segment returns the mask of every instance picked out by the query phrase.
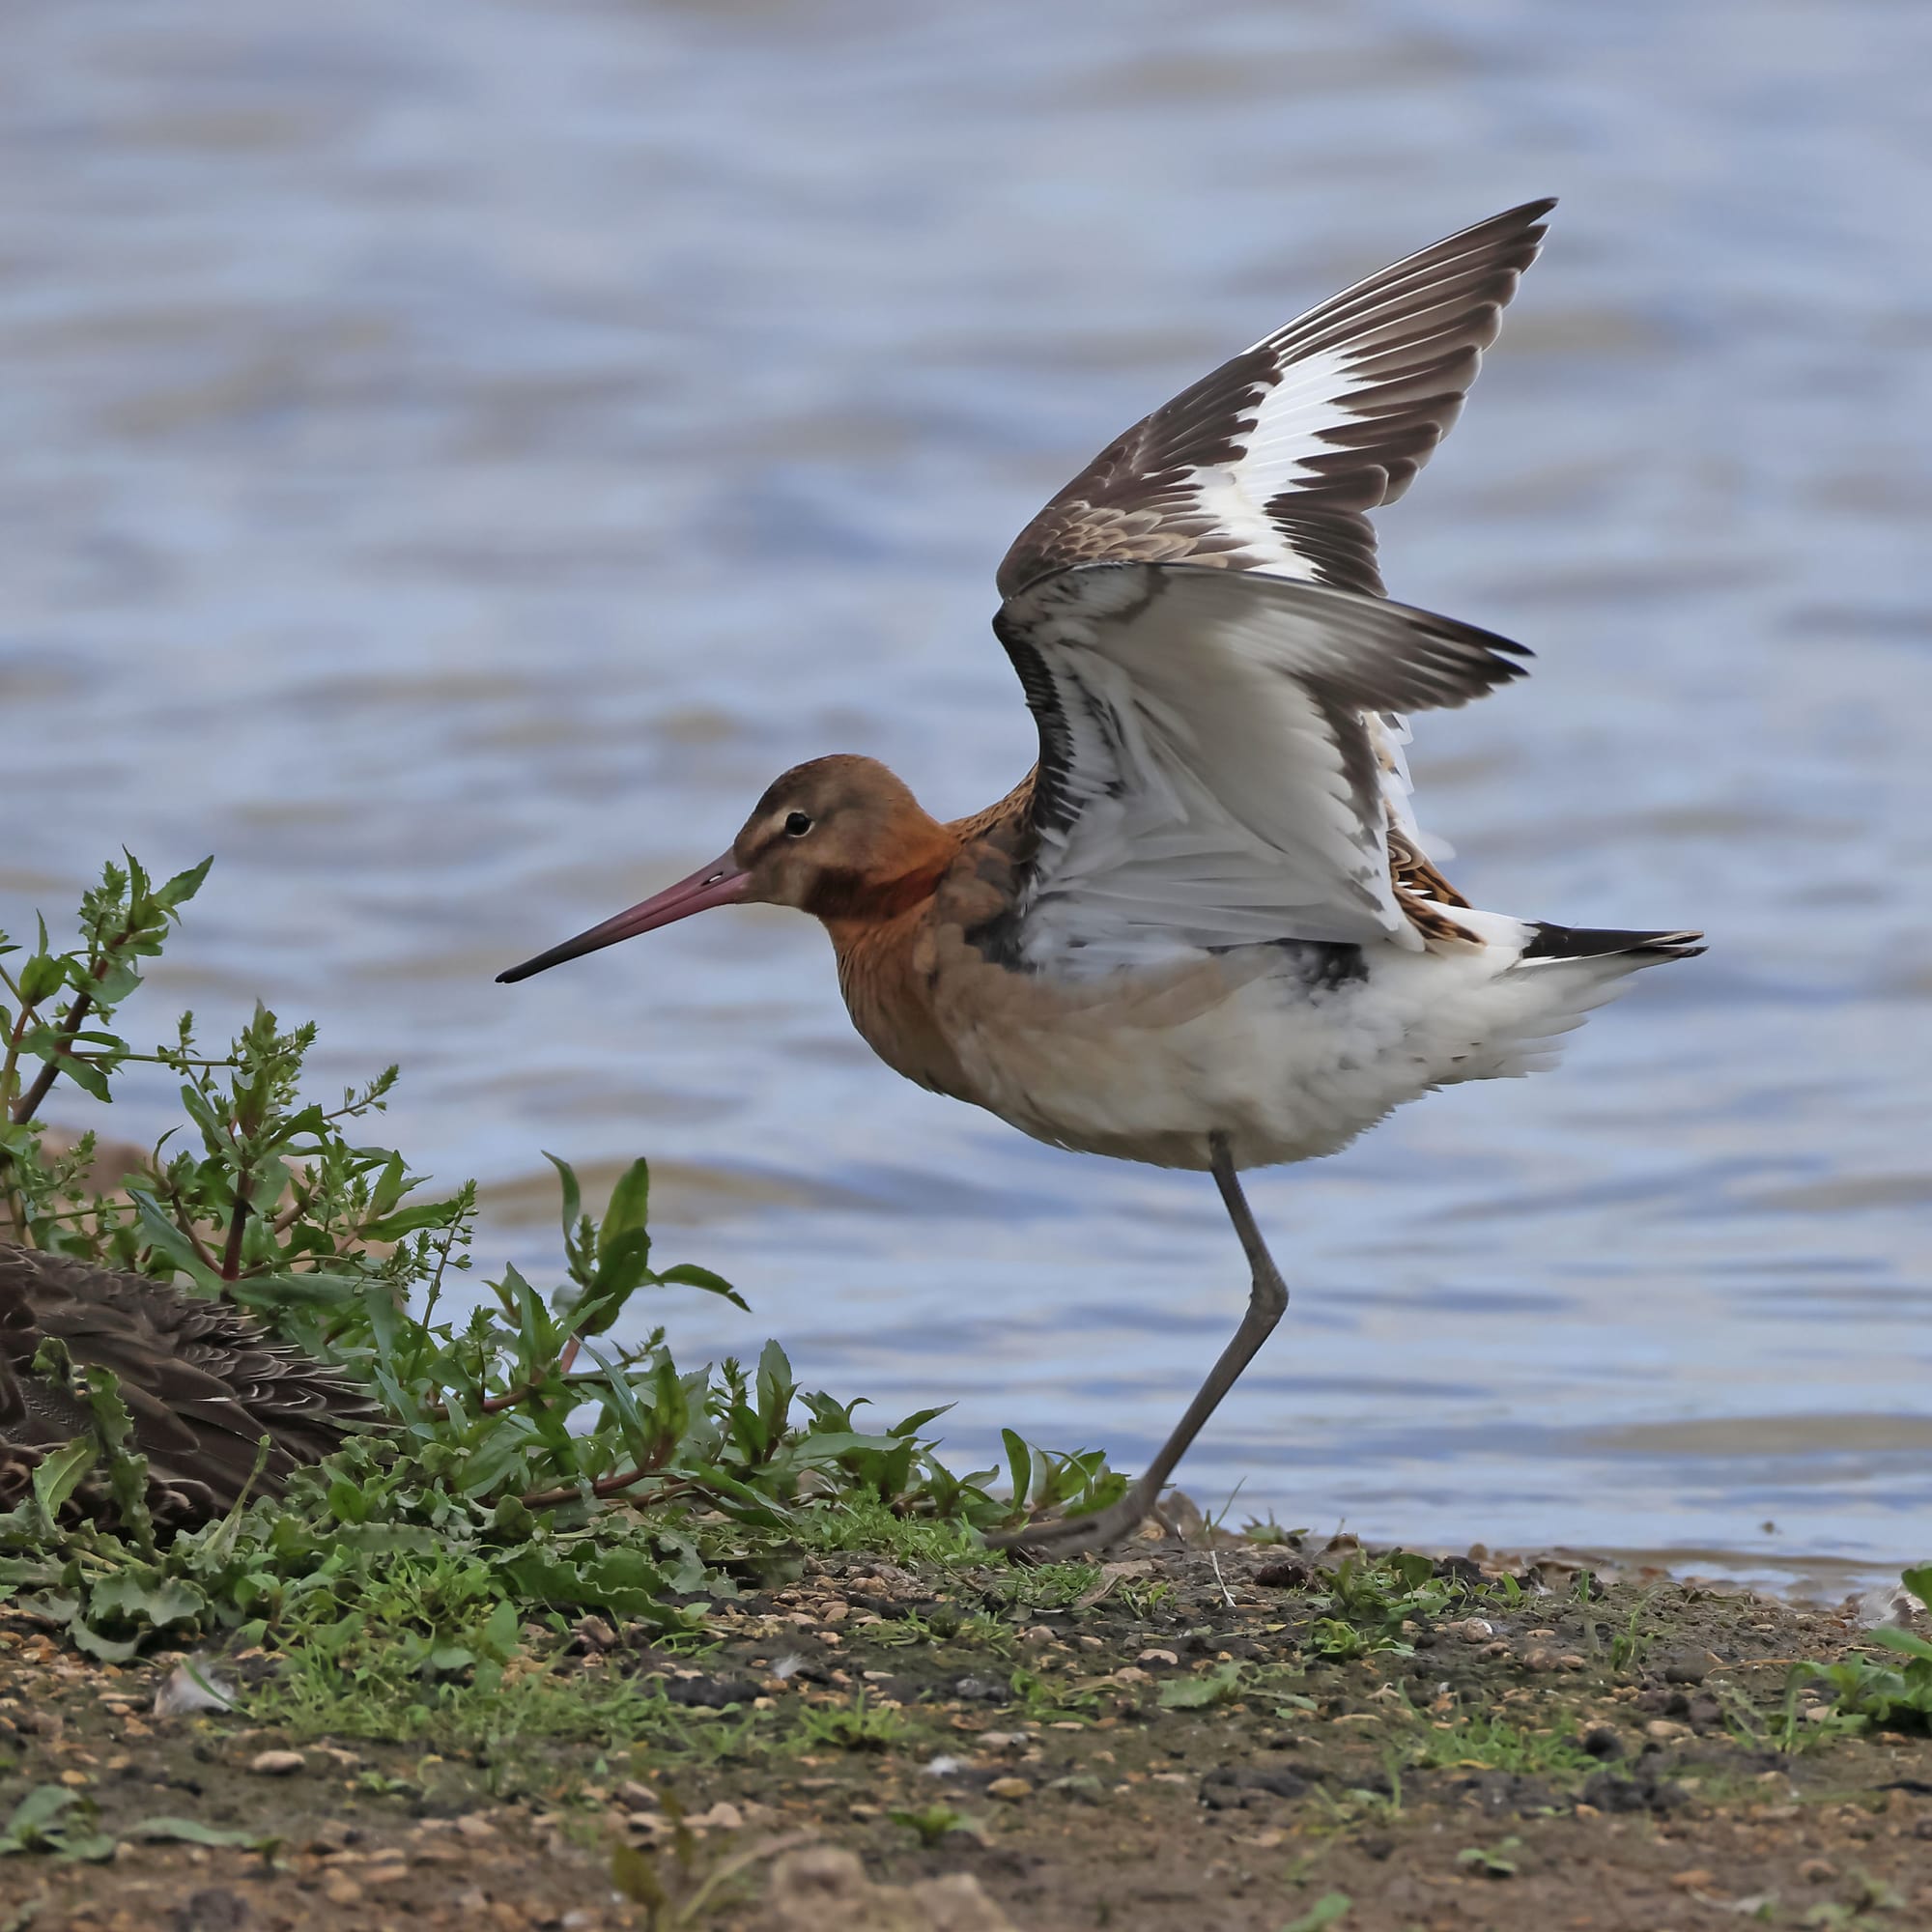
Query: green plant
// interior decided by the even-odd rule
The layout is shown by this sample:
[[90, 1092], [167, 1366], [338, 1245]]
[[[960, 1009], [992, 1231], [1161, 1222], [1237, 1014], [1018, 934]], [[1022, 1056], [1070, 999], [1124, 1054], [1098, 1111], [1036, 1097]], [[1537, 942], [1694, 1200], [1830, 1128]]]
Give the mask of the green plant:
[[1218, 1664], [1203, 1676], [1168, 1679], [1162, 1685], [1157, 1698], [1161, 1709], [1206, 1709], [1236, 1700], [1241, 1694], [1242, 1668], [1236, 1662]]
[[1323, 1928], [1338, 1924], [1351, 1910], [1352, 1902], [1347, 1894], [1332, 1890], [1325, 1894], [1307, 1912], [1282, 1927], [1280, 1932], [1323, 1932]]
[[929, 1848], [939, 1845], [950, 1834], [980, 1835], [983, 1832], [982, 1822], [945, 1804], [931, 1804], [917, 1810], [895, 1809], [888, 1812], [890, 1820], [915, 1833], [923, 1846]]
[[1333, 1614], [1316, 1619], [1307, 1632], [1306, 1645], [1315, 1655], [1338, 1662], [1380, 1652], [1409, 1654], [1414, 1647], [1405, 1637], [1404, 1625], [1432, 1618], [1465, 1594], [1463, 1586], [1452, 1577], [1438, 1576], [1433, 1559], [1406, 1551], [1395, 1551], [1372, 1560], [1352, 1552], [1323, 1577], [1327, 1594], [1314, 1602]]
[[1456, 1863], [1461, 1866], [1476, 1870], [1492, 1878], [1507, 1878], [1515, 1876], [1519, 1869], [1517, 1862], [1507, 1855], [1520, 1849], [1521, 1841], [1519, 1837], [1509, 1836], [1493, 1847], [1468, 1847], [1458, 1853]]
[[[859, 1426], [861, 1404], [800, 1389], [781, 1347], [768, 1342], [754, 1365], [680, 1366], [662, 1327], [638, 1320], [639, 1300], [693, 1291], [742, 1301], [728, 1282], [693, 1263], [658, 1266], [649, 1227], [650, 1170], [638, 1160], [617, 1180], [600, 1216], [586, 1212], [575, 1170], [558, 1159], [563, 1278], [543, 1291], [511, 1266], [454, 1310], [453, 1278], [469, 1267], [475, 1188], [430, 1196], [399, 1152], [367, 1141], [397, 1077], [392, 1067], [327, 1108], [301, 1093], [314, 1033], [258, 1007], [224, 1054], [204, 1054], [185, 1014], [170, 1044], [142, 1055], [112, 1027], [207, 866], [157, 884], [131, 856], [83, 897], [78, 943], [61, 952], [46, 937], [0, 978], [0, 1218], [27, 1245], [142, 1272], [243, 1304], [279, 1331], [371, 1382], [393, 1419], [268, 1497], [160, 1546], [141, 1505], [145, 1475], [112, 1377], [91, 1373], [89, 1436], [44, 1458], [20, 1507], [0, 1519], [0, 1592], [12, 1592], [103, 1661], [227, 1631], [286, 1655], [273, 1698], [294, 1719], [330, 1705], [424, 1735], [455, 1722], [466, 1698], [595, 1726], [599, 1701], [510, 1691], [531, 1662], [530, 1624], [548, 1638], [588, 1610], [676, 1639], [744, 1575], [797, 1561], [800, 1549], [859, 1548], [947, 1566], [990, 1560], [978, 1532], [1038, 1507], [1094, 1507], [1119, 1490], [1098, 1455], [1052, 1456], [1009, 1438], [1013, 1494], [994, 1494], [990, 1470], [959, 1476], [938, 1459], [926, 1409], [883, 1429]], [[137, 1061], [176, 1073], [184, 1121], [128, 1173], [97, 1178], [92, 1133], [61, 1152], [39, 1115], [64, 1076], [83, 1104], [111, 1104], [115, 1075]], [[98, 1466], [120, 1506], [120, 1528], [60, 1525], [61, 1506]], [[1012, 1575], [1016, 1602], [1070, 1602], [1094, 1580], [1085, 1565]]]
[[99, 1832], [97, 1807], [79, 1792], [58, 1784], [43, 1784], [28, 1792], [15, 1805], [5, 1827], [0, 1829], [0, 1858], [33, 1852], [49, 1852], [70, 1860], [97, 1861], [113, 1857], [117, 1840]]
[[[1897, 1729], [1909, 1727], [1932, 1730], [1932, 1643], [1909, 1630], [1888, 1627], [1868, 1632], [1867, 1640], [1905, 1660], [1899, 1664], [1865, 1657], [1850, 1658], [1835, 1663], [1804, 1665], [1801, 1678], [1828, 1683], [1835, 1692], [1836, 1717], [1844, 1720], [1865, 1721]], [[1924, 1610], [1932, 1610], [1932, 1564], [1905, 1570], [1901, 1580]]]
[[1088, 1514], [1105, 1507], [1125, 1493], [1126, 1478], [1109, 1468], [1102, 1452], [1089, 1450], [1065, 1455], [1037, 1448], [1009, 1429], [1002, 1431], [1013, 1507], [1037, 1517], [1051, 1512], [1070, 1516]]
[[1419, 1730], [1408, 1759], [1417, 1768], [1473, 1767], [1547, 1776], [1583, 1774], [1600, 1768], [1598, 1761], [1557, 1730], [1528, 1730], [1492, 1712], [1481, 1719], [1463, 1717]]
[[886, 1750], [913, 1737], [916, 1727], [897, 1710], [871, 1704], [863, 1688], [849, 1704], [805, 1707], [800, 1714], [801, 1741], [809, 1746], [824, 1745], [849, 1750]]

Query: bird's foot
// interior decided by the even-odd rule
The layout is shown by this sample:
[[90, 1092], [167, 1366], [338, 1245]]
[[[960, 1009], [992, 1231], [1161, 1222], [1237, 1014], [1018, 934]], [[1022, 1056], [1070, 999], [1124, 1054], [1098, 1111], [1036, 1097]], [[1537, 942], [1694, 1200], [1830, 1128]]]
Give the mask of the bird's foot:
[[1155, 1512], [1156, 1495], [1143, 1495], [1137, 1488], [1112, 1505], [1091, 1513], [1032, 1523], [1018, 1530], [989, 1534], [986, 1543], [1024, 1563], [1056, 1562], [1103, 1551], [1130, 1535]]

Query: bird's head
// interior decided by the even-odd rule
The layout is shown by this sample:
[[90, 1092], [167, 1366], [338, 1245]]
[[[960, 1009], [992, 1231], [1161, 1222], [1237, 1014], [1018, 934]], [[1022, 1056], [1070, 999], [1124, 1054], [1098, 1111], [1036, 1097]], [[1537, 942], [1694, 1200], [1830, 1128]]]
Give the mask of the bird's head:
[[950, 834], [921, 809], [910, 790], [890, 769], [872, 758], [834, 754], [795, 767], [768, 786], [727, 852], [666, 890], [497, 977], [503, 982], [515, 982], [571, 959], [724, 903], [770, 903], [797, 907], [829, 922], [891, 914], [925, 895], [954, 847]]

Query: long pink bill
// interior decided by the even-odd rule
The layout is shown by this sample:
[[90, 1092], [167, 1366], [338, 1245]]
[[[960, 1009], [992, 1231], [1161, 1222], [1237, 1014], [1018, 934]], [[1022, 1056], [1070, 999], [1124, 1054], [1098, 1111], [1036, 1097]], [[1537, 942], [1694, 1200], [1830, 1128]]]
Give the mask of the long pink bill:
[[739, 900], [748, 886], [748, 877], [728, 852], [674, 885], [633, 907], [497, 976], [498, 984], [519, 981], [561, 963], [670, 923], [706, 909]]

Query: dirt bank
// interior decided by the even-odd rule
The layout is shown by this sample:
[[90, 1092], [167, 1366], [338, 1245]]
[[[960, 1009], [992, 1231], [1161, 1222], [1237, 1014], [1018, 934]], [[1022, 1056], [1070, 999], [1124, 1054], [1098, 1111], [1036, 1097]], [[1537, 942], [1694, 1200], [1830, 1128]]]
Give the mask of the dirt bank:
[[[1212, 1551], [1146, 1547], [1101, 1570], [1016, 1574], [989, 1564], [923, 1575], [866, 1553], [808, 1559], [796, 1578], [718, 1606], [699, 1639], [666, 1650], [588, 1618], [548, 1657], [534, 1643], [512, 1738], [471, 1721], [459, 1739], [428, 1710], [410, 1743], [323, 1730], [313, 1716], [267, 1728], [242, 1713], [158, 1719], [152, 1708], [171, 1659], [110, 1669], [79, 1662], [26, 1617], [0, 1611], [0, 1822], [34, 1791], [73, 1791], [35, 1848], [0, 1860], [0, 1926], [234, 1932], [239, 1928], [364, 1928], [867, 1927], [1170, 1928], [1600, 1928], [1605, 1932], [1727, 1924], [1932, 1927], [1932, 1739], [1849, 1723], [1825, 1700], [1787, 1686], [1794, 1660], [1833, 1660], [1861, 1640], [1847, 1617], [1646, 1577], [1591, 1584], [1568, 1570], [1409, 1562], [1400, 1577], [1233, 1542]], [[866, 1902], [785, 1855], [799, 1845], [848, 1847], [884, 1890]], [[148, 1841], [157, 1818], [252, 1844]], [[240, 1682], [272, 1677], [272, 1659], [228, 1662]], [[942, 1873], [977, 1882], [913, 1890]]]

